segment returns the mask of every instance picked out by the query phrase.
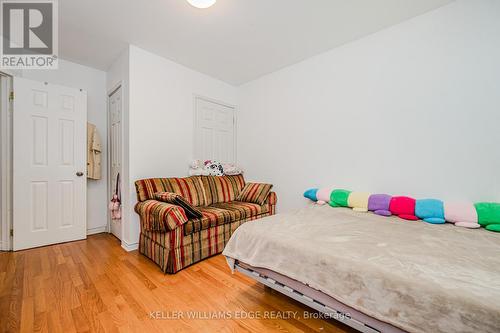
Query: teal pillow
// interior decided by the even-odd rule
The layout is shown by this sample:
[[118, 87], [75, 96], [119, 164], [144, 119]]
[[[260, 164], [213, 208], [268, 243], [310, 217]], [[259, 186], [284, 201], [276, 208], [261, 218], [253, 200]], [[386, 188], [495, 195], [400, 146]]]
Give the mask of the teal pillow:
[[444, 224], [445, 222], [445, 220], [441, 218], [437, 218], [433, 217], [435, 218], [425, 218], [424, 221], [431, 224]]
[[317, 194], [316, 196], [318, 189], [316, 188], [312, 188], [314, 189], [310, 189], [304, 192], [304, 197], [316, 202], [317, 200]]

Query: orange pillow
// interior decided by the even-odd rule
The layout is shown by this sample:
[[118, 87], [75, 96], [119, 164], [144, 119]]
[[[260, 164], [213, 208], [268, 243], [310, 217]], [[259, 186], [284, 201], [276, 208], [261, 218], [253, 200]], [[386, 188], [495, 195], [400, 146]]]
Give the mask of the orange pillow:
[[236, 201], [248, 202], [263, 205], [269, 194], [273, 186], [272, 184], [254, 183], [247, 183], [244, 187], [239, 195], [237, 196]]

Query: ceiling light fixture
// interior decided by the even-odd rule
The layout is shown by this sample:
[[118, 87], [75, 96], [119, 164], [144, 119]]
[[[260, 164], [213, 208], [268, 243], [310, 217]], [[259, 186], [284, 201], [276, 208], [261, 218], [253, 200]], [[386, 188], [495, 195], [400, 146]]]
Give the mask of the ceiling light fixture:
[[197, 8], [203, 9], [208, 8], [215, 4], [216, 2], [216, 0], [187, 0], [188, 2], [188, 3]]

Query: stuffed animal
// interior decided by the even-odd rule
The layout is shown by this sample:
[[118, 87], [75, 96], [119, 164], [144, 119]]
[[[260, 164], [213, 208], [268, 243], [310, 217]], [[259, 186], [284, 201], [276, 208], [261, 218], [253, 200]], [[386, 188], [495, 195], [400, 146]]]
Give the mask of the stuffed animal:
[[500, 232], [500, 203], [481, 202], [475, 204], [475, 206], [478, 218], [478, 222], [481, 226], [486, 227], [487, 230], [491, 231]]
[[404, 196], [396, 196], [392, 197], [389, 208], [392, 214], [396, 215], [403, 219], [410, 220], [418, 220], [418, 218], [415, 214], [415, 210], [416, 200], [412, 198]]
[[415, 215], [419, 218], [428, 223], [435, 224], [445, 224], [444, 207], [442, 200], [432, 199], [420, 199], [416, 200], [415, 209]]
[[348, 198], [348, 206], [352, 208], [354, 210], [352, 211], [364, 212], [368, 212], [368, 203], [370, 195], [369, 193], [363, 192], [351, 192]]
[[224, 175], [236, 175], [243, 174], [243, 170], [234, 164], [230, 163], [224, 163], [226, 164], [222, 164]]
[[224, 174], [224, 170], [222, 164], [216, 161], [208, 160], [204, 162], [205, 169], [208, 170], [209, 175], [214, 176], [223, 176]]
[[334, 189], [329, 187], [327, 188], [322, 188], [318, 190], [317, 195], [317, 204], [322, 205], [323, 205], [330, 202], [330, 197], [331, 193], [333, 190]]
[[351, 191], [346, 190], [342, 189], [336, 189], [331, 192], [329, 204], [333, 207], [348, 207], [348, 198], [351, 192]]
[[313, 188], [313, 189], [306, 190], [303, 195], [304, 195], [304, 197], [309, 199], [315, 202], [319, 199], [317, 199], [317, 194], [318, 190], [317, 188]]
[[391, 203], [392, 196], [385, 194], [374, 194], [369, 197], [368, 202], [368, 210], [373, 212], [378, 215], [385, 216], [391, 216], [392, 214], [390, 210], [390, 201]]
[[190, 163], [189, 170], [189, 176], [196, 176], [203, 175], [206, 173], [208, 176], [208, 172], [206, 172], [204, 168], [204, 164], [199, 160], [194, 160]]
[[477, 223], [478, 221], [476, 209], [472, 203], [462, 202], [450, 202], [446, 201], [444, 204], [444, 208], [445, 220], [448, 222], [453, 223], [457, 226], [462, 227], [475, 229], [480, 228], [480, 224]]

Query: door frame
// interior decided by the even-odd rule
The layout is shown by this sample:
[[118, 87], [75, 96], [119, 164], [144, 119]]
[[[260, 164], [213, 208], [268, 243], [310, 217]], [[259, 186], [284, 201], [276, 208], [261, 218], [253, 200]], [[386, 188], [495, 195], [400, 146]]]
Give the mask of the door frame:
[[225, 107], [233, 109], [233, 139], [234, 143], [233, 152], [234, 159], [231, 163], [237, 164], [238, 159], [237, 152], [238, 151], [237, 147], [238, 143], [237, 141], [238, 117], [238, 110], [237, 106], [232, 104], [228, 103], [201, 95], [197, 94], [193, 94], [193, 134], [193, 141], [192, 160], [198, 158], [196, 156], [198, 148], [197, 146], [198, 138], [197, 128], [198, 128], [197, 100], [201, 100], [221, 105]]
[[[124, 155], [123, 153], [124, 141], [123, 116], [124, 105], [123, 92], [123, 84], [121, 79], [117, 84], [107, 91], [107, 100], [106, 107], [107, 113], [106, 117], [107, 137], [107, 163], [106, 170], [108, 179], [106, 189], [107, 187], [107, 201], [111, 200], [110, 194], [112, 189], [111, 164], [112, 159], [111, 152], [112, 154], [111, 145], [111, 132], [110, 127], [111, 123], [110, 114], [110, 97], [121, 88], [121, 109], [122, 111], [121, 116], [122, 130], [121, 132], [122, 136], [121, 140], [122, 144], [121, 151], [121, 164], [122, 166], [120, 172], [121, 179], [122, 193], [123, 193], [123, 159]], [[112, 234], [111, 222], [112, 224], [111, 212], [107, 208], [107, 230], [109, 234]], [[122, 196], [122, 205], [121, 203], [122, 214], [120, 235], [121, 237], [120, 241], [122, 241], [124, 233], [124, 228], [123, 217], [124, 213], [123, 204], [123, 195]]]
[[1, 128], [0, 147], [1, 162], [0, 173], [1, 182], [0, 191], [0, 205], [1, 209], [0, 222], [0, 251], [12, 251], [12, 238], [11, 234], [12, 226], [12, 141], [12, 102], [10, 94], [12, 93], [12, 76], [6, 73], [0, 72], [0, 103], [0, 124]]

